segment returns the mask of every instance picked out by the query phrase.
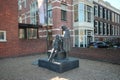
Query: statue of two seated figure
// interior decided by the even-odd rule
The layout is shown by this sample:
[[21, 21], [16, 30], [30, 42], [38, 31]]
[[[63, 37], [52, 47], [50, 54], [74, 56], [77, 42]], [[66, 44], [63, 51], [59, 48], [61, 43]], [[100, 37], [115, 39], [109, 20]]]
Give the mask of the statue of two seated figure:
[[52, 62], [54, 59], [54, 61], [57, 60], [65, 59], [66, 57], [66, 53], [64, 49], [63, 48], [63, 39], [60, 35], [56, 35], [55, 40], [53, 42], [53, 47], [49, 56], [48, 57], [48, 61]]
[[68, 28], [65, 26], [60, 27], [62, 28], [63, 34], [62, 36], [58, 35], [57, 34], [53, 43], [53, 47], [51, 51], [49, 58], [48, 56], [48, 61], [52, 62], [53, 58], [54, 60], [57, 59], [64, 59], [68, 58], [68, 54], [70, 51], [71, 47], [70, 43], [71, 44], [70, 36], [70, 32]]

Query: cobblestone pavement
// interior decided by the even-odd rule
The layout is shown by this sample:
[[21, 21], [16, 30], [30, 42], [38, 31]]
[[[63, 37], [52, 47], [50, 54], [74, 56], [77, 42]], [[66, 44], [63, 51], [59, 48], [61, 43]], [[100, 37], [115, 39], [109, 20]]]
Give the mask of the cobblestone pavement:
[[63, 73], [57, 73], [43, 68], [36, 66], [38, 65], [36, 65], [32, 63], [39, 59], [47, 56], [43, 55], [35, 55], [33, 56], [29, 56], [13, 58], [4, 59], [0, 60], [0, 80], [120, 80], [120, 65], [117, 65], [104, 62], [95, 61], [84, 59], [78, 59], [80, 60], [80, 64], [79, 68], [74, 69]]

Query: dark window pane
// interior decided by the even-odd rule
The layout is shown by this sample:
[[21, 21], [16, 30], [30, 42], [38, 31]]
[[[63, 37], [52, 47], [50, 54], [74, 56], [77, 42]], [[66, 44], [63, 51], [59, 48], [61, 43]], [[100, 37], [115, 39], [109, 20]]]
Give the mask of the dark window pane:
[[0, 32], [0, 40], [4, 40], [4, 32]]
[[61, 10], [61, 20], [67, 21], [65, 20], [67, 20], [67, 16], [66, 18], [67, 15], [67, 12], [65, 10]]

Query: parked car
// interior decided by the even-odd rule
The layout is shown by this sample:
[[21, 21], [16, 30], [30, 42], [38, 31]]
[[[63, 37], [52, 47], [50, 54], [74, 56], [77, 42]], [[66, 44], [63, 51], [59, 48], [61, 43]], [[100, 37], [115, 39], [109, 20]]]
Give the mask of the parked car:
[[113, 48], [120, 48], [120, 43], [113, 43]]
[[90, 48], [108, 48], [110, 46], [108, 44], [102, 41], [95, 41], [97, 42], [92, 42], [87, 46]]

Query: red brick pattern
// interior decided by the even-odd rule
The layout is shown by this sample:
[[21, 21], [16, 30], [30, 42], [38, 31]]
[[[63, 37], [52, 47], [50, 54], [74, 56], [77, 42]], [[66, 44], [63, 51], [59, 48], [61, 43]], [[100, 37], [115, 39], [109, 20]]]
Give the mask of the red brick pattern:
[[30, 40], [24, 39], [22, 40], [18, 38], [18, 9], [17, 0], [11, 0], [13, 1], [5, 0], [0, 0], [0, 7], [1, 5], [0, 10], [0, 30], [2, 30], [6, 31], [7, 39], [7, 41], [5, 42], [0, 42], [0, 58], [7, 57], [16, 56], [29, 54], [36, 53], [41, 53], [46, 51], [46, 39], [44, 39]]
[[11, 1], [11, 2], [8, 0], [0, 0], [0, 6], [1, 4], [0, 11], [0, 30], [2, 30], [6, 31], [7, 37], [6, 35], [7, 39], [7, 42], [0, 42], [0, 56], [10, 56], [10, 55], [18, 53], [18, 44], [17, 46], [18, 40], [18, 21], [17, 23], [18, 19], [17, 8], [16, 9], [17, 5], [17, 0]]
[[75, 57], [88, 59], [97, 60], [109, 62], [114, 63], [120, 64], [120, 49], [116, 49], [112, 48], [114, 49], [99, 48], [72, 48], [71, 53], [70, 51], [70, 55]]

